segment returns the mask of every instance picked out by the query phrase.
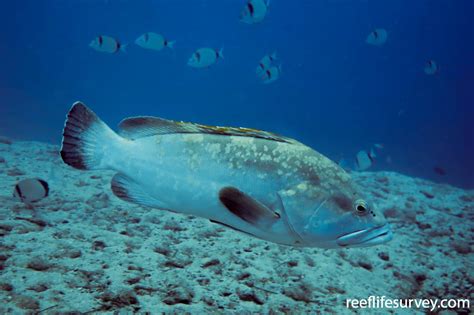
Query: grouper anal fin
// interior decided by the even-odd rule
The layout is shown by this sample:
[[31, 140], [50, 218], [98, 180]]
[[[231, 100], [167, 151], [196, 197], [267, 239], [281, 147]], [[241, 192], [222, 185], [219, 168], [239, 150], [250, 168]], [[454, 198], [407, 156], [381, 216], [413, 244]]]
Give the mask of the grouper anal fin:
[[129, 202], [148, 207], [175, 212], [175, 211], [168, 209], [164, 203], [151, 196], [138, 184], [130, 178], [125, 175], [118, 173], [112, 179], [111, 184], [111, 188], [114, 195], [123, 200]]
[[224, 187], [219, 192], [219, 199], [226, 208], [231, 212], [243, 220], [255, 226], [266, 229], [280, 219], [280, 215], [258, 201], [234, 187]]

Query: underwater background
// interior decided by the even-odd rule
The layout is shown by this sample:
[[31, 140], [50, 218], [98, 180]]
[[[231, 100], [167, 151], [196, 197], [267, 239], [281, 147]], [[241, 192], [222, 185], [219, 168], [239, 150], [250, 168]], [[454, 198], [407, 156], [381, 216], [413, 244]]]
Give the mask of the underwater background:
[[[342, 158], [352, 161], [359, 150], [368, 150], [373, 143], [384, 144], [384, 149], [373, 165], [373, 170], [391, 170], [467, 188], [474, 188], [474, 131], [472, 125], [474, 114], [473, 84], [474, 80], [474, 2], [469, 0], [449, 1], [438, 0], [400, 1], [271, 1], [267, 15], [262, 23], [247, 25], [238, 20], [244, 1], [132, 1], [52, 0], [47, 1], [10, 1], [1, 3], [0, 64], [0, 134], [15, 138], [59, 143], [65, 114], [75, 100], [83, 101], [112, 126], [127, 116], [147, 115], [214, 125], [245, 126], [271, 131], [295, 138], [338, 162]], [[268, 86], [258, 82], [254, 71], [261, 57], [275, 51], [282, 66], [282, 76]], [[198, 47], [224, 48], [224, 60], [207, 69], [193, 69], [185, 63]], [[177, 42], [174, 49], [165, 49], [159, 52], [143, 49], [132, 42], [142, 34], [151, 30]], [[109, 54], [97, 52], [87, 45], [98, 35], [109, 35], [128, 45], [126, 53]], [[381, 47], [367, 45], [365, 38], [375, 27], [388, 30], [388, 41]], [[433, 76], [426, 75], [422, 69], [428, 60], [436, 60], [440, 72]], [[446, 171], [443, 176], [433, 171], [434, 166]]]
[[[271, 0], [265, 18], [259, 23], [245, 24], [238, 17], [249, 2], [242, 0], [158, 0], [154, 1], [96, 0], [1, 1], [0, 6], [0, 267], [0, 314], [383, 314], [471, 314], [474, 295], [474, 0], [400, 0], [380, 1], [358, 0], [293, 1]], [[110, 190], [113, 171], [103, 170], [80, 171], [65, 164], [59, 154], [66, 115], [75, 101], [82, 101], [113, 129], [126, 117], [144, 115], [211, 125], [252, 127], [281, 134], [301, 141], [347, 169], [366, 200], [390, 222], [394, 240], [371, 247], [330, 249], [289, 247], [261, 240], [191, 215], [153, 209], [121, 200]], [[347, 299], [366, 299], [371, 296], [398, 299], [464, 300], [469, 302], [448, 307], [348, 308]], [[275, 51], [282, 71], [276, 80], [265, 85], [255, 72], [262, 57]], [[224, 58], [207, 68], [192, 68], [187, 61], [201, 46], [222, 49]], [[134, 41], [145, 32], [155, 32], [176, 43], [157, 52], [139, 47]], [[89, 46], [90, 42], [106, 34], [126, 45], [125, 52], [104, 53]], [[383, 45], [369, 44], [367, 38], [382, 28], [389, 34]], [[24, 181], [35, 184], [35, 202], [24, 202], [29, 193]], [[354, 168], [358, 151], [364, 157], [367, 169]], [[438, 65], [433, 74], [426, 73], [427, 64]]]

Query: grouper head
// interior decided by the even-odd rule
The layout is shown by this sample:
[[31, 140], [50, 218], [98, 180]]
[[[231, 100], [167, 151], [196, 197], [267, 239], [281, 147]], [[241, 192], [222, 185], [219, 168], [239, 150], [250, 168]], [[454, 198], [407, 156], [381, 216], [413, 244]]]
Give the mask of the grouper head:
[[286, 218], [291, 229], [297, 236], [303, 246], [327, 248], [364, 247], [386, 243], [392, 239], [392, 233], [390, 227], [382, 213], [365, 200], [359, 197], [355, 191], [345, 189], [326, 192], [313, 192], [309, 194], [302, 194], [283, 192], [281, 196], [285, 209]]

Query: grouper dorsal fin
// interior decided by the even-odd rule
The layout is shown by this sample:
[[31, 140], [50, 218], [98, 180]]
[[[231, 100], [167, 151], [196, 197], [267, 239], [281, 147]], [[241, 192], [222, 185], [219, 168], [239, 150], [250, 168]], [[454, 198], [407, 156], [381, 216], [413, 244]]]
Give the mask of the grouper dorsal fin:
[[273, 224], [280, 219], [280, 215], [250, 196], [233, 187], [224, 187], [219, 192], [219, 199], [228, 210], [240, 218], [249, 223], [264, 229]]
[[156, 135], [183, 133], [210, 134], [259, 138], [281, 142], [292, 143], [298, 143], [296, 140], [265, 131], [255, 129], [239, 127], [231, 127], [211, 126], [186, 122], [169, 120], [157, 117], [145, 116], [140, 116], [138, 117], [133, 117], [122, 120], [118, 127], [121, 129], [120, 135], [130, 139], [136, 139]]
[[127, 118], [121, 121], [119, 125], [120, 131], [120, 135], [127, 138], [132, 139], [144, 138], [149, 136], [182, 132], [181, 128], [173, 121], [157, 117], [145, 116], [140, 116], [134, 117]]

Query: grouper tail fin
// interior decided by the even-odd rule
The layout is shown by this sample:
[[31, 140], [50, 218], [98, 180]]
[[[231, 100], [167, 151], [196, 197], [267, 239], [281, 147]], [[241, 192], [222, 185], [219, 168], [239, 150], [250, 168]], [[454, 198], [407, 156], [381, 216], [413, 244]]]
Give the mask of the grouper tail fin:
[[63, 162], [77, 169], [85, 170], [104, 169], [111, 168], [107, 161], [107, 154], [115, 146], [119, 143], [121, 138], [112, 130], [91, 110], [81, 102], [75, 102], [68, 113], [63, 132], [62, 144], [60, 154]]

